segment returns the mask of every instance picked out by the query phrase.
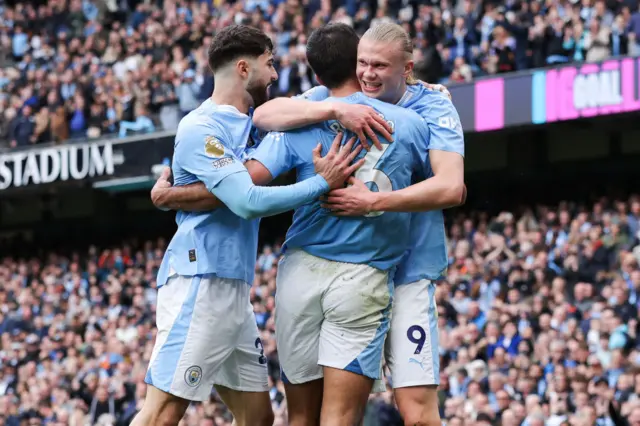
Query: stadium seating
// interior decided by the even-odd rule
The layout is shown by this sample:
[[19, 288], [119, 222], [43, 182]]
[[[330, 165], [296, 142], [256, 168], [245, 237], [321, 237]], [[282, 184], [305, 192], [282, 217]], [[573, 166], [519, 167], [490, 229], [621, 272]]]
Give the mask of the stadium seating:
[[[446, 279], [439, 283], [437, 294], [440, 330], [442, 415], [452, 424], [501, 424], [505, 425], [536, 424], [536, 418], [555, 425], [592, 418], [604, 422], [608, 414], [607, 400], [616, 401], [625, 416], [640, 414], [640, 354], [636, 345], [640, 291], [640, 197], [596, 204], [588, 211], [575, 210], [565, 205], [553, 208], [543, 207], [517, 215], [506, 211], [492, 218], [476, 214], [456, 216], [448, 228], [451, 264]], [[155, 276], [166, 242], [161, 239], [134, 246], [127, 242], [70, 256], [54, 254], [47, 258], [25, 259], [3, 258], [0, 264], [0, 333], [2, 337], [0, 394], [1, 418], [10, 426], [25, 418], [41, 418], [54, 425], [115, 424], [127, 425], [145, 394], [144, 378], [154, 339]], [[257, 321], [269, 363], [271, 394], [278, 425], [286, 425], [286, 407], [275, 345], [273, 316], [275, 284], [279, 246], [264, 246], [256, 261], [257, 274], [251, 293]], [[210, 403], [190, 407], [184, 425], [230, 425], [230, 417], [214, 394]], [[371, 397], [365, 426], [402, 424], [392, 403], [391, 391]]]
[[251, 0], [239, 3], [173, 0], [155, 2], [75, 0], [51, 0], [38, 3], [22, 2], [0, 6], [0, 147], [21, 147], [44, 142], [74, 139], [94, 139], [106, 134], [150, 133], [157, 129], [174, 130], [181, 117], [211, 94], [214, 82], [207, 69], [206, 48], [215, 29], [233, 22], [258, 25], [272, 37], [277, 47], [279, 82], [274, 85], [272, 94], [281, 96], [301, 93], [316, 83], [304, 55], [306, 38], [310, 30], [323, 22], [332, 20], [350, 23], [362, 34], [369, 26], [386, 19], [396, 19], [404, 25], [414, 39], [417, 77], [425, 81], [449, 84], [468, 82], [477, 77], [570, 62], [595, 61], [636, 52], [636, 35], [640, 30], [640, 17], [633, 2], [607, 2], [600, 0], [547, 6], [537, 2], [483, 3], [471, 0], [452, 2], [385, 1], [379, 2], [347, 1], [342, 8], [336, 2], [287, 0], [270, 2]]

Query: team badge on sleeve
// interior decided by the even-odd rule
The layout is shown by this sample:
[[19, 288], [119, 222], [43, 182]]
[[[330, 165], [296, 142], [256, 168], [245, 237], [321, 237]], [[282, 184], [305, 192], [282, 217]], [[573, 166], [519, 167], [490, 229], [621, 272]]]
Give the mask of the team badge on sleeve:
[[224, 147], [220, 141], [213, 136], [207, 136], [205, 139], [205, 151], [207, 155], [214, 157], [222, 157], [225, 152]]

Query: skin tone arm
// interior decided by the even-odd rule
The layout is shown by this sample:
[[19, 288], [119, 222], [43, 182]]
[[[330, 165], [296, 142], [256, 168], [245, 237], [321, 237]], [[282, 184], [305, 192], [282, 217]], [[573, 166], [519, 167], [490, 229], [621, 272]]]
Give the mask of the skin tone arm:
[[362, 182], [352, 177], [349, 182], [353, 185], [346, 188], [331, 191], [325, 199], [323, 207], [333, 210], [335, 215], [342, 216], [359, 216], [378, 211], [415, 212], [443, 209], [463, 204], [466, 198], [466, 188], [464, 184], [464, 164], [463, 157], [457, 153], [435, 150], [430, 150], [429, 155], [434, 176], [421, 182], [400, 190], [388, 192], [373, 192]]
[[[392, 143], [392, 130], [386, 121], [379, 116], [374, 109], [363, 105], [346, 104], [341, 102], [321, 102], [283, 97], [279, 97], [267, 102], [256, 109], [252, 118], [255, 126], [265, 130], [285, 131], [329, 120], [337, 120], [347, 129], [353, 132], [366, 149], [370, 148], [367, 140], [368, 136], [375, 146], [382, 151], [382, 147], [375, 132], [379, 133], [385, 139]], [[442, 92], [451, 98], [449, 91], [443, 85], [434, 85], [422, 82], [428, 88]]]
[[280, 97], [267, 102], [256, 109], [252, 118], [254, 125], [262, 129], [280, 131], [285, 131], [330, 120], [337, 120], [347, 129], [353, 132], [365, 149], [369, 149], [368, 138], [372, 141], [375, 146], [382, 150], [382, 146], [376, 134], [376, 131], [388, 141], [393, 142], [391, 134], [392, 130], [387, 122], [372, 108], [368, 106], [338, 102], [311, 101], [309, 100]]

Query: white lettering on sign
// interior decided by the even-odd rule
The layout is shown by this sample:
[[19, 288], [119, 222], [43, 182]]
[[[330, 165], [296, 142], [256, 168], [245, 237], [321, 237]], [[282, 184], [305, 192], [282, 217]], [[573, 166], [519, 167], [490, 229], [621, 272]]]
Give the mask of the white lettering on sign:
[[90, 177], [114, 174], [114, 165], [123, 163], [114, 161], [113, 147], [111, 143], [76, 146], [71, 145], [39, 150], [23, 151], [0, 155], [0, 191], [12, 187], [50, 183], [55, 181], [80, 180]]

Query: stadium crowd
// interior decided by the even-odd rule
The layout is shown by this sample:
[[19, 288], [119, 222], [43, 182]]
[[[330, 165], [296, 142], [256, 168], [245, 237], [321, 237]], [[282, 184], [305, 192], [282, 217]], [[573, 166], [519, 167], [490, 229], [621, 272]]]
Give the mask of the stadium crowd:
[[380, 21], [395, 20], [403, 24], [414, 40], [417, 77], [425, 81], [451, 84], [470, 80], [475, 77], [573, 61], [596, 61], [611, 56], [637, 53], [640, 18], [637, 1], [571, 0], [484, 2], [477, 0], [433, 0], [426, 2], [414, 0], [345, 0], [253, 0], [230, 2], [219, 0], [159, 0], [154, 2], [79, 0], [49, 0], [40, 2], [0, 2], [0, 146], [19, 147], [44, 142], [94, 138], [107, 134], [126, 135], [160, 129], [173, 130], [182, 116], [211, 94], [214, 82], [207, 69], [206, 48], [217, 29], [231, 23], [247, 23], [258, 26], [272, 37], [277, 47], [279, 80], [273, 88], [273, 95], [289, 95], [301, 93], [316, 83], [305, 58], [305, 43], [309, 32], [323, 23], [333, 20], [352, 24], [360, 33]]
[[[514, 213], [505, 211], [496, 216], [451, 210], [448, 221], [450, 268], [437, 289], [441, 359], [440, 392], [441, 413], [448, 425], [561, 426], [614, 425], [609, 418], [609, 402], [613, 400], [619, 413], [635, 426], [640, 425], [640, 342], [638, 338], [638, 309], [640, 302], [640, 195], [624, 200], [601, 199], [589, 206], [566, 202], [554, 207], [539, 206]], [[155, 278], [167, 242], [161, 238], [138, 245], [129, 241], [112, 248], [92, 248], [67, 255], [52, 253], [45, 258], [19, 259], [4, 257], [0, 264], [0, 426], [45, 425], [55, 426], [128, 425], [145, 397], [144, 377], [154, 341]], [[270, 371], [270, 393], [278, 426], [286, 425], [286, 408], [274, 335], [274, 293], [280, 245], [265, 246], [257, 257], [256, 277], [250, 292]], [[186, 426], [230, 426], [231, 417], [213, 393], [209, 403], [191, 405], [182, 424]], [[364, 426], [402, 425], [390, 390], [371, 396]]]

